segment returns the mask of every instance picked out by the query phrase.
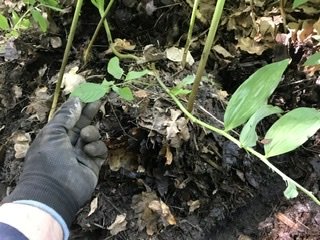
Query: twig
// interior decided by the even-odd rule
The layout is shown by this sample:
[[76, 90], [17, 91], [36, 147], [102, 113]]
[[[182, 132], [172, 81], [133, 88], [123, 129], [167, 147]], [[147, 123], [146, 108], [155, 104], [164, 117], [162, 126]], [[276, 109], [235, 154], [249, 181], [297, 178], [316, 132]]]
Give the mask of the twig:
[[57, 106], [58, 101], [60, 94], [62, 81], [64, 73], [67, 63], [75, 33], [77, 26], [78, 21], [83, 3], [83, 0], [78, 0], [77, 2], [75, 11], [70, 29], [70, 32], [68, 37], [67, 44], [65, 49], [63, 58], [59, 73], [58, 79], [57, 81], [52, 104], [49, 114], [48, 119], [48, 121], [52, 118]]

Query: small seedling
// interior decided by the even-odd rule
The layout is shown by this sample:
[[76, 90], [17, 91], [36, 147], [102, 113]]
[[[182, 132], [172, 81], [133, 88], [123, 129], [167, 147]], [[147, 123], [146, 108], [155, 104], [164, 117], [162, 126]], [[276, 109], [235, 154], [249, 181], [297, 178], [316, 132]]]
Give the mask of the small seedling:
[[[113, 81], [107, 81], [105, 78], [101, 84], [93, 83], [86, 82], [79, 85], [70, 95], [73, 96], [79, 97], [82, 101], [86, 103], [93, 102], [98, 100], [110, 92], [111, 90], [119, 95], [123, 99], [127, 101], [131, 101], [134, 99], [133, 94], [131, 90], [127, 85], [132, 81], [140, 78], [148, 74], [153, 74], [149, 70], [135, 71], [130, 71], [125, 75], [123, 70], [120, 65], [119, 57], [114, 57], [108, 62], [107, 69], [108, 73], [113, 76], [115, 80], [121, 81], [121, 83], [117, 84]], [[123, 87], [118, 87], [121, 85]]]

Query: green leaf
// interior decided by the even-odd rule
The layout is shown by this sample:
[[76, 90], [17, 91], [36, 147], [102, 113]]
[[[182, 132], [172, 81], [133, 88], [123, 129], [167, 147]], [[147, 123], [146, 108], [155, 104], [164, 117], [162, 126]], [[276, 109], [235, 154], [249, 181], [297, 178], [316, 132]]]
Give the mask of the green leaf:
[[26, 30], [24, 29], [29, 29], [31, 25], [30, 20], [27, 18], [23, 18], [20, 22], [18, 26], [17, 25], [16, 29], [22, 29]]
[[48, 27], [48, 23], [47, 19], [43, 17], [41, 13], [37, 10], [33, 9], [32, 11], [31, 9], [32, 18], [33, 16], [34, 21], [38, 23], [42, 32], [46, 32]]
[[318, 52], [314, 54], [309, 57], [308, 58], [304, 64], [304, 66], [306, 66], [319, 65], [320, 63], [320, 52]]
[[169, 91], [174, 95], [176, 96], [181, 95], [186, 95], [190, 93], [192, 91], [190, 90], [176, 87], [173, 88]]
[[83, 83], [76, 87], [75, 89], [71, 94], [71, 96], [79, 97], [80, 98], [82, 102], [87, 103], [93, 102], [98, 100], [104, 96], [108, 91], [105, 87], [100, 84], [99, 84], [87, 82], [85, 83]]
[[309, 1], [310, 0], [294, 0], [293, 3], [293, 8], [299, 7], [301, 5]]
[[43, 5], [44, 5], [56, 8], [57, 7], [59, 6], [59, 2], [56, 0], [40, 0], [39, 2]]
[[179, 86], [183, 86], [183, 87], [193, 83], [195, 79], [195, 75], [191, 74], [193, 75], [188, 75], [177, 85]]
[[111, 58], [108, 64], [107, 69], [108, 73], [112, 75], [113, 77], [117, 79], [121, 79], [122, 76], [124, 72], [122, 68], [121, 69], [119, 59], [118, 57], [114, 57], [112, 58]]
[[264, 148], [266, 157], [270, 157], [282, 154], [293, 150], [300, 146], [320, 128], [320, 112], [313, 108], [309, 108], [301, 107], [293, 110], [284, 115], [277, 121], [273, 124], [266, 134], [265, 139], [268, 143], [264, 145]]
[[124, 100], [131, 101], [134, 99], [131, 89], [129, 87], [125, 87], [121, 88], [114, 86], [112, 86], [112, 90], [117, 93], [120, 97], [124, 99]]
[[23, 2], [26, 4], [33, 5], [35, 4], [36, 0], [24, 0]]
[[107, 81], [105, 78], [101, 84], [101, 86], [102, 86], [107, 90], [105, 91], [109, 92], [111, 87], [114, 85], [114, 81]]
[[7, 19], [4, 15], [0, 14], [0, 29], [3, 30], [9, 30], [10, 28], [9, 24]]
[[139, 71], [131, 71], [127, 73], [125, 80], [126, 81], [137, 79], [143, 77], [145, 75], [149, 74], [150, 71], [146, 69], [145, 70]]
[[14, 27], [18, 22], [19, 22], [20, 18], [18, 14], [13, 10], [12, 12], [12, 16], [11, 19]]
[[283, 73], [287, 67], [289, 63], [289, 59], [286, 59], [279, 62], [272, 63], [265, 66], [259, 69], [246, 80], [236, 91], [232, 96], [227, 106], [226, 111], [224, 116], [225, 130], [228, 131], [246, 122], [261, 106], [266, 104], [269, 97], [273, 92], [276, 88], [280, 81]]
[[288, 183], [287, 181], [288, 185], [284, 192], [285, 197], [288, 199], [296, 198], [298, 196], [298, 192], [296, 187], [292, 182], [288, 181]]
[[267, 116], [283, 112], [284, 111], [280, 108], [275, 106], [268, 105], [264, 105], [251, 116], [249, 120], [245, 125], [242, 130], [240, 136], [240, 140], [241, 144], [245, 147], [252, 147], [256, 145], [256, 141], [258, 140], [258, 136], [255, 130], [257, 125], [261, 120]]

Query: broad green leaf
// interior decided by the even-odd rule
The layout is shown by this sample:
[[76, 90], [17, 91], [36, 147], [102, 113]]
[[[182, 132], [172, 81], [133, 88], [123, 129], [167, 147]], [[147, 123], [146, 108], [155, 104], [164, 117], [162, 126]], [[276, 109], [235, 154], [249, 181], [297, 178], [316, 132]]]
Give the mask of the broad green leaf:
[[295, 149], [307, 141], [308, 138], [315, 134], [320, 127], [320, 112], [313, 108], [309, 108], [301, 107], [302, 108], [297, 108], [289, 112], [282, 116], [279, 120], [275, 122], [267, 132], [265, 138], [267, 144], [264, 145], [264, 148], [266, 157], [270, 157], [282, 154], [291, 151]]
[[114, 86], [112, 86], [112, 90], [117, 93], [120, 97], [124, 99], [124, 100], [131, 101], [134, 99], [131, 89], [129, 87], [125, 87], [121, 88]]
[[9, 30], [10, 28], [9, 24], [7, 19], [4, 15], [0, 14], [0, 30]]
[[124, 72], [122, 68], [121, 69], [119, 59], [118, 57], [114, 57], [112, 58], [111, 58], [108, 64], [107, 69], [108, 73], [112, 75], [113, 77], [117, 79], [121, 79], [122, 76]]
[[12, 12], [12, 16], [11, 19], [14, 27], [18, 22], [19, 22], [20, 18], [18, 14], [13, 10]]
[[267, 105], [263, 105], [262, 107], [253, 114], [243, 128], [240, 135], [240, 140], [241, 144], [245, 147], [252, 147], [256, 145], [256, 141], [258, 140], [258, 136], [255, 129], [256, 129], [257, 124], [264, 118], [270, 115], [280, 113], [284, 111], [280, 108], [275, 106]]
[[82, 102], [87, 103], [93, 102], [98, 100], [101, 98], [108, 92], [105, 87], [100, 84], [85, 82], [76, 87], [74, 91], [71, 94], [71, 96], [79, 97], [80, 98]]
[[137, 79], [143, 77], [145, 75], [149, 74], [150, 71], [146, 69], [145, 70], [139, 71], [132, 71], [128, 72], [126, 76], [125, 81]]
[[293, 8], [299, 7], [301, 5], [309, 1], [310, 0], [293, 0]]
[[20, 22], [18, 26], [15, 26], [16, 29], [21, 29], [26, 30], [24, 29], [29, 29], [31, 25], [30, 20], [27, 18], [23, 18]]
[[101, 84], [101, 86], [103, 86], [107, 92], [109, 92], [111, 87], [114, 85], [114, 81], [107, 81], [105, 78]]
[[320, 63], [320, 52], [318, 52], [314, 54], [309, 57], [308, 58], [304, 64], [304, 66], [306, 66], [319, 65]]
[[288, 185], [284, 192], [285, 197], [288, 199], [296, 198], [298, 196], [298, 192], [296, 187], [292, 182], [288, 181], [288, 183], [287, 181]]
[[46, 32], [48, 27], [48, 23], [47, 19], [43, 17], [41, 13], [37, 10], [33, 9], [31, 12], [32, 16], [34, 20], [34, 21], [38, 23], [42, 32]]
[[59, 2], [56, 0], [40, 0], [39, 2], [43, 5], [45, 5], [53, 7], [58, 7], [59, 6]]
[[280, 81], [283, 73], [287, 67], [289, 63], [289, 58], [281, 61], [269, 64], [259, 69], [246, 80], [236, 91], [232, 96], [227, 106], [226, 111], [224, 116], [225, 130], [228, 131], [246, 122], [261, 106], [266, 104], [269, 97], [273, 92], [276, 88]]
[[170, 92], [174, 95], [176, 96], [181, 95], [186, 95], [190, 93], [192, 91], [187, 89], [175, 87], [171, 89]]
[[23, 2], [26, 4], [33, 5], [35, 4], [36, 0], [24, 0]]

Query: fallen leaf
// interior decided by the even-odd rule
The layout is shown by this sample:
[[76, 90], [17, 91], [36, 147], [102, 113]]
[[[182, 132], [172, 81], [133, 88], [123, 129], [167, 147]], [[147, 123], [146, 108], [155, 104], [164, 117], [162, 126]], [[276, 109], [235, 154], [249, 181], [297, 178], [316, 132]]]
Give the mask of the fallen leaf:
[[23, 158], [25, 157], [30, 145], [29, 145], [31, 141], [31, 138], [29, 133], [21, 132], [15, 132], [14, 134], [13, 132], [12, 139], [14, 143], [15, 157], [16, 158]]
[[[166, 54], [166, 57], [170, 60], [174, 62], [181, 62], [183, 57], [184, 48], [183, 48], [172, 47], [165, 50]], [[194, 60], [190, 52], [191, 51], [188, 51], [187, 56], [186, 62], [191, 66], [193, 65], [194, 61]]]
[[176, 223], [175, 217], [172, 214], [168, 206], [160, 199], [161, 200], [154, 200], [148, 204], [148, 207], [152, 210], [159, 214], [163, 222], [164, 226], [171, 225], [175, 225]]
[[170, 149], [170, 147], [168, 144], [166, 147], [166, 151], [165, 156], [166, 160], [165, 165], [171, 165], [173, 159], [173, 155]]
[[126, 230], [127, 221], [126, 220], [126, 214], [124, 213], [125, 214], [117, 215], [115, 221], [106, 229], [110, 230], [110, 234], [114, 236], [118, 234], [120, 232]]
[[98, 197], [96, 197], [91, 201], [90, 206], [90, 210], [87, 216], [89, 217], [91, 215], [95, 212], [98, 206]]
[[64, 88], [63, 92], [66, 94], [68, 94], [72, 92], [76, 87], [82, 83], [86, 82], [84, 77], [82, 75], [75, 73], [78, 71], [79, 67], [75, 66], [77, 67], [73, 67], [69, 72], [64, 74], [61, 86], [61, 88]]
[[18, 99], [22, 97], [22, 88], [16, 85], [15, 84], [12, 88], [12, 92], [14, 93], [14, 97], [17, 99]]
[[187, 204], [189, 207], [189, 213], [192, 213], [193, 212], [200, 207], [200, 201], [198, 200], [192, 201], [194, 200], [189, 200], [187, 203]]
[[134, 91], [134, 95], [138, 98], [145, 98], [149, 96], [149, 95], [145, 90], [141, 89], [137, 91]]
[[249, 37], [240, 37], [238, 40], [238, 42], [237, 47], [244, 51], [249, 52], [247, 53], [261, 55], [264, 51], [270, 47], [271, 46], [266, 46], [268, 45], [258, 43], [251, 38]]
[[216, 45], [212, 48], [212, 49], [217, 52], [217, 53], [221, 55], [225, 58], [233, 58], [234, 56], [224, 48], [220, 45], [218, 44]]
[[48, 91], [47, 87], [43, 87], [41, 88], [37, 88], [34, 93], [32, 97], [30, 97], [30, 103], [26, 108], [26, 112], [29, 114], [33, 114], [30, 118], [36, 117], [40, 122], [44, 121], [46, 118], [47, 114], [49, 111], [49, 101], [51, 98], [47, 91]]

